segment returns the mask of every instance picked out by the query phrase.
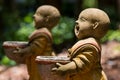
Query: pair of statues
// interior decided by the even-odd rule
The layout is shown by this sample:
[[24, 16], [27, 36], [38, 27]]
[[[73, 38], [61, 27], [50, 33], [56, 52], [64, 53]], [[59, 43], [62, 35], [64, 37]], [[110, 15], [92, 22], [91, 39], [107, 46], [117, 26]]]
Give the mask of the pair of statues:
[[[67, 75], [67, 76], [66, 80], [107, 80], [107, 79], [102, 69], [100, 61], [101, 61], [101, 52], [100, 39], [105, 35], [108, 30], [108, 29], [110, 22], [108, 15], [103, 11], [99, 9], [95, 8], [90, 8], [83, 10], [80, 14], [75, 26], [75, 34], [76, 36], [79, 40], [69, 49], [68, 49], [70, 61], [69, 63], [65, 64], [56, 63], [57, 67], [53, 67], [51, 70], [52, 72], [57, 74], [60, 75], [64, 74]], [[29, 36], [29, 41], [28, 46], [22, 49], [16, 50], [13, 52], [15, 55], [19, 55], [23, 57], [26, 57], [25, 63], [27, 64], [28, 72], [30, 76], [30, 80], [41, 80], [41, 75], [40, 77], [36, 62], [35, 61], [36, 56], [52, 56], [52, 51], [53, 53], [52, 46], [52, 37], [51, 32], [50, 32], [53, 27], [58, 24], [60, 17], [60, 12], [54, 7], [50, 5], [43, 5], [38, 8], [33, 16], [36, 30]]]

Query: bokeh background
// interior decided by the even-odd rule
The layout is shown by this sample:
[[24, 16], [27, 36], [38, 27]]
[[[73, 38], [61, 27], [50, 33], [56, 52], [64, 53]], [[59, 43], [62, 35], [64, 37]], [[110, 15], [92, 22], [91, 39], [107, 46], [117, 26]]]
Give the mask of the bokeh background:
[[[120, 71], [120, 0], [0, 0], [0, 66], [1, 64], [2, 68], [0, 68], [0, 74], [1, 76], [4, 71], [7, 71], [8, 67], [11, 68], [15, 66], [19, 66], [21, 64], [17, 64], [13, 61], [6, 57], [2, 45], [4, 41], [27, 41], [28, 39], [28, 37], [32, 32], [34, 30], [33, 19], [32, 17], [38, 7], [42, 5], [47, 4], [52, 5], [59, 9], [60, 13], [61, 13], [61, 17], [60, 21], [58, 25], [52, 29], [53, 41], [54, 39], [53, 47], [56, 53], [63, 53], [74, 44], [77, 40], [74, 34], [74, 28], [75, 20], [77, 20], [79, 13], [84, 9], [92, 7], [98, 8], [103, 10], [107, 13], [110, 18], [111, 21], [110, 28], [106, 36], [101, 39], [101, 43], [103, 48], [102, 58], [102, 62], [103, 68], [107, 74], [109, 80], [119, 80], [120, 78], [118, 75], [119, 75]], [[15, 80], [11, 78], [12, 79], [0, 79], [1, 80]], [[21, 68], [23, 68], [21, 71], [24, 69], [24, 67]], [[22, 79], [25, 80], [27, 79]], [[7, 66], [7, 70], [6, 68]]]

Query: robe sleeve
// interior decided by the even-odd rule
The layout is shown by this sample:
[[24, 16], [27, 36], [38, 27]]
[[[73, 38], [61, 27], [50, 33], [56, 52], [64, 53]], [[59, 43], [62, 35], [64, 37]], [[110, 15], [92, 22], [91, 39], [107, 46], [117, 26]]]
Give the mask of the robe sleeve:
[[33, 40], [32, 39], [32, 43], [31, 41], [28, 46], [26, 48], [22, 49], [21, 49], [20, 53], [24, 53], [23, 56], [25, 56], [33, 54], [38, 55], [42, 55], [42, 54], [45, 49], [48, 42], [46, 41], [48, 41], [46, 37], [42, 36], [40, 36], [38, 37]]
[[32, 53], [33, 54], [42, 54], [46, 47], [48, 42], [47, 38], [43, 36], [40, 36], [35, 39], [29, 44], [30, 50]]
[[77, 68], [76, 68], [79, 73], [84, 73], [90, 70], [94, 65], [94, 64], [100, 60], [100, 54], [98, 49], [93, 45], [89, 44], [87, 44], [83, 45], [80, 49], [81, 50], [78, 50], [76, 54], [78, 54], [72, 59], [75, 63]]

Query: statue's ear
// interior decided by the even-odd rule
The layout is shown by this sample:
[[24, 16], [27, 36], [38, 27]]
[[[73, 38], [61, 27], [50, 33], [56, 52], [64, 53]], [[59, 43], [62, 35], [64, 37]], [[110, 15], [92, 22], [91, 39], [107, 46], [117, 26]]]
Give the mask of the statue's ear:
[[46, 22], [50, 21], [49, 20], [49, 16], [46, 16], [45, 19]]
[[99, 23], [97, 22], [96, 21], [93, 25], [93, 29], [96, 29], [98, 27]]

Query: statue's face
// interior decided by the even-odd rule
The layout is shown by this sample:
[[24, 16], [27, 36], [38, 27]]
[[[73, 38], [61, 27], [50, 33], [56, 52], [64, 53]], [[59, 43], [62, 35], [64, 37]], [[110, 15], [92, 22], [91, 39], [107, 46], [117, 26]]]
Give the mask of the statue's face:
[[44, 21], [44, 15], [43, 17], [39, 10], [37, 10], [33, 16], [34, 20], [34, 24], [35, 28], [38, 28], [43, 27]]
[[91, 34], [93, 26], [92, 21], [91, 23], [90, 19], [87, 18], [89, 17], [85, 15], [87, 14], [81, 13], [79, 16], [78, 20], [76, 21], [75, 30], [75, 34], [78, 39], [84, 38], [88, 36], [90, 34]]

